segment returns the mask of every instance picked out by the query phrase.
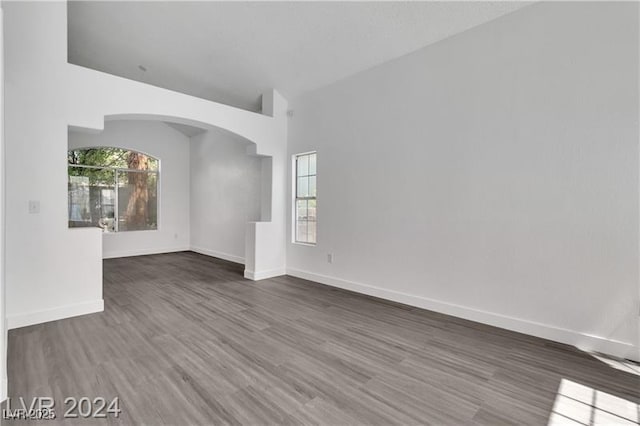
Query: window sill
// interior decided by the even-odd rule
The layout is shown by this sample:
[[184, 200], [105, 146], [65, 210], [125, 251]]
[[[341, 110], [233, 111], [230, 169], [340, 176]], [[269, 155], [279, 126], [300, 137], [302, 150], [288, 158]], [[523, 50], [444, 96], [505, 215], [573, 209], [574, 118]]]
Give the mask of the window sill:
[[297, 245], [311, 247], [316, 247], [317, 245], [317, 243], [306, 243], [302, 242], [292, 241], [292, 244]]
[[107, 232], [103, 232], [103, 235], [115, 235], [130, 234], [141, 233], [156, 232], [160, 231], [157, 229], [149, 229], [145, 230], [137, 230], [125, 231]]

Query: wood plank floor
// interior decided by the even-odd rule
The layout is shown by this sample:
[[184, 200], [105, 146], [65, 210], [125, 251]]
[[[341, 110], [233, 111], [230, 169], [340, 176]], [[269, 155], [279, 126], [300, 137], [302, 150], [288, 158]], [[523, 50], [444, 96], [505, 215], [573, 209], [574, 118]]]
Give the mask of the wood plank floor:
[[[398, 304], [387, 302], [287, 276], [256, 282], [245, 280], [239, 265], [189, 252], [104, 260], [104, 288], [105, 312], [13, 330], [9, 334], [9, 397], [54, 396], [58, 417], [62, 416], [64, 396], [120, 398], [122, 411], [119, 419], [66, 421], [70, 423], [159, 424], [307, 424], [330, 425], [355, 424], [389, 425], [394, 424], [545, 424], [555, 422], [577, 424], [632, 424], [638, 421], [640, 379], [638, 365], [599, 358], [563, 345]], [[36, 424], [61, 424], [60, 420], [32, 422]]]

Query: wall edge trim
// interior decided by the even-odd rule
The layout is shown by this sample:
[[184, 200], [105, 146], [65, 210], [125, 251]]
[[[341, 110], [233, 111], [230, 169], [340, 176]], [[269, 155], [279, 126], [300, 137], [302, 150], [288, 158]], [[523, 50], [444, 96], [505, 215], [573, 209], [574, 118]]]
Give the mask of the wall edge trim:
[[65, 305], [43, 310], [29, 312], [7, 316], [7, 329], [14, 329], [73, 317], [100, 312], [104, 311], [104, 299], [98, 299], [69, 305]]
[[141, 249], [124, 251], [119, 251], [107, 253], [103, 253], [103, 259], [108, 259], [139, 256], [157, 254], [172, 253], [174, 252], [189, 251], [192, 249], [188, 246], [177, 246], [179, 247], [156, 248]]
[[294, 268], [287, 268], [288, 275], [355, 292], [420, 308], [496, 327], [570, 345], [582, 350], [607, 354], [619, 358], [625, 358], [640, 362], [640, 349], [632, 344], [563, 328], [476, 309], [411, 294], [390, 290], [362, 283], [324, 275]]
[[244, 277], [251, 280], [256, 281], [286, 275], [286, 271], [285, 268], [280, 268], [276, 269], [259, 271], [254, 271], [245, 269], [244, 273]]
[[190, 251], [192, 251], [204, 255], [221, 259], [240, 264], [245, 265], [245, 258], [243, 257], [230, 254], [223, 252], [218, 251], [196, 246], [191, 246]]

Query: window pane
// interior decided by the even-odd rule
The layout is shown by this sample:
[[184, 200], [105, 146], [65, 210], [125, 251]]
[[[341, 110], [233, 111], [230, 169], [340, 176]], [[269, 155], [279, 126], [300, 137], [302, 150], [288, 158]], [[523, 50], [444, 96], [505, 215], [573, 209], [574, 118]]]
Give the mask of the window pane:
[[296, 216], [298, 221], [302, 220], [306, 220], [308, 215], [307, 208], [307, 201], [305, 200], [297, 200], [297, 209]]
[[316, 222], [314, 221], [310, 221], [306, 224], [308, 225], [307, 230], [307, 242], [315, 244], [316, 242]]
[[317, 220], [316, 219], [316, 200], [308, 200], [308, 211], [307, 216], [308, 220], [313, 221]]
[[[98, 147], [73, 150], [68, 150], [69, 172], [68, 212], [69, 214], [69, 227], [88, 226], [98, 226], [107, 231], [150, 229], [157, 229], [157, 187], [159, 160], [145, 154], [121, 148], [107, 147]], [[126, 169], [139, 170], [143, 177], [137, 180], [131, 172], [116, 172], [116, 169]]]
[[309, 174], [308, 172], [309, 168], [309, 156], [307, 155], [297, 156], [297, 176], [305, 176]]
[[152, 157], [148, 157], [148, 170], [155, 171], [159, 170], [158, 169], [158, 160]]
[[118, 231], [144, 230], [157, 229], [157, 173], [137, 172], [126, 172], [120, 171], [118, 174]]
[[87, 223], [90, 227], [91, 220], [89, 178], [85, 176], [69, 176], [68, 193], [69, 227], [83, 226], [83, 223]]
[[309, 196], [314, 197], [316, 197], [316, 176], [310, 176], [309, 179], [308, 184], [309, 182]]
[[308, 197], [309, 195], [309, 178], [307, 177], [299, 177], [297, 180], [297, 197]]
[[138, 170], [157, 170], [158, 162], [154, 158], [138, 152], [132, 151], [126, 151], [123, 156], [126, 163], [123, 168]]
[[310, 154], [309, 159], [309, 175], [315, 175], [316, 173], [316, 154], [314, 153], [315, 154]]
[[305, 221], [297, 221], [296, 224], [296, 241], [301, 242], [307, 242], [307, 222]]
[[145, 154], [140, 153], [119, 148], [105, 147], [92, 148], [73, 150], [68, 151], [68, 158], [69, 164], [85, 165], [106, 167], [121, 168], [144, 170], [158, 170], [158, 160]]
[[99, 227], [108, 232], [113, 232], [115, 228], [114, 208], [115, 204], [115, 191], [114, 187], [115, 179], [114, 171], [105, 169], [86, 168], [70, 166], [68, 170], [69, 177], [68, 186], [68, 199], [69, 227]]
[[295, 191], [296, 195], [295, 230], [295, 241], [305, 243], [315, 244], [316, 238], [316, 177], [317, 157], [316, 153], [310, 153], [296, 156], [295, 176], [294, 177], [296, 186]]

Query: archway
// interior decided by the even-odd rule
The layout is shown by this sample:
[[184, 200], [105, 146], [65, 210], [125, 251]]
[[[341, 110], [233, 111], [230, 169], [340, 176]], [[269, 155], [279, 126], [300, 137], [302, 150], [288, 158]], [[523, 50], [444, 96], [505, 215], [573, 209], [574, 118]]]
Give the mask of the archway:
[[[248, 139], [245, 135], [250, 132], [239, 133], [212, 123], [182, 116], [170, 116], [162, 114], [120, 113], [104, 115], [104, 124], [122, 121], [144, 121], [161, 122], [200, 130], [205, 134], [219, 134], [242, 143], [245, 147], [245, 155], [255, 158], [261, 163], [260, 173], [259, 214], [244, 224], [244, 256], [235, 256], [232, 260], [245, 262], [245, 277], [256, 280], [284, 274], [284, 242], [285, 238], [284, 213], [284, 192], [286, 173], [284, 157], [284, 145], [274, 150], [273, 136], [270, 132], [256, 141]], [[251, 114], [250, 119], [264, 120], [267, 116], [251, 113], [246, 114]], [[205, 253], [225, 258], [224, 252], [214, 251]], [[94, 128], [83, 128], [84, 131], [94, 132], [101, 130]], [[235, 129], [238, 123], [228, 127]], [[78, 126], [73, 126], [73, 130], [80, 130]], [[189, 249], [194, 249], [190, 244]]]

